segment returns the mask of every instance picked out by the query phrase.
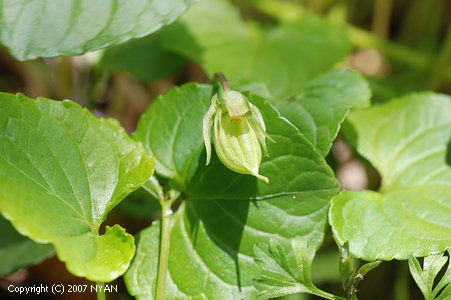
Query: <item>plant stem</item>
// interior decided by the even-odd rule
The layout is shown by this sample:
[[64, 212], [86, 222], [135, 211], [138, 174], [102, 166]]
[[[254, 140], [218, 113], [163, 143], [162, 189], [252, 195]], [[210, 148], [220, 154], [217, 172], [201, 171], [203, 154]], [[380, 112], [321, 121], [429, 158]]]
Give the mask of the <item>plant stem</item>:
[[73, 99], [73, 73], [72, 75], [73, 68], [73, 61], [71, 57], [63, 56], [60, 59], [60, 61], [55, 70], [57, 75], [56, 77], [58, 81], [57, 87], [59, 88], [58, 93], [59, 98], [66, 99]]
[[392, 4], [392, 0], [376, 0], [375, 2], [373, 18], [372, 27], [372, 31], [378, 36], [383, 39], [386, 39], [388, 36], [390, 21], [391, 12]]
[[162, 209], [161, 232], [159, 261], [157, 282], [156, 297], [157, 300], [161, 300], [165, 299], [166, 281], [168, 264], [170, 245], [170, 238], [171, 226], [169, 216], [170, 218], [170, 212], [169, 214], [167, 208], [163, 208], [167, 205], [165, 205]]
[[142, 188], [147, 192], [153, 197], [159, 201], [161, 205], [162, 200], [163, 201], [164, 201], [164, 197], [163, 190], [155, 176], [152, 176], [150, 179], [143, 184]]
[[165, 197], [159, 197], [159, 200], [162, 210], [161, 228], [160, 235], [160, 249], [158, 271], [157, 283], [156, 292], [156, 300], [165, 300], [166, 283], [170, 245], [170, 238], [172, 226], [171, 218], [172, 214], [171, 206], [173, 202], [177, 199], [180, 194], [178, 191], [169, 191], [168, 199], [165, 199]]
[[106, 295], [104, 289], [104, 283], [102, 282], [98, 282], [96, 283], [97, 285], [97, 289], [96, 287], [97, 295], [97, 300], [106, 300]]
[[394, 285], [394, 299], [397, 300], [407, 300], [410, 298], [409, 291], [409, 279], [410, 277], [408, 265], [406, 261], [401, 261], [397, 263], [396, 267], [397, 267], [395, 280]]
[[434, 65], [430, 79], [429, 88], [433, 90], [440, 88], [441, 83], [445, 74], [446, 69], [451, 63], [451, 25], [449, 25], [445, 39], [442, 48], [438, 57], [434, 64]]
[[222, 73], [215, 73], [214, 78], [220, 81], [222, 87], [224, 91], [226, 91], [230, 90], [230, 86], [224, 74]]

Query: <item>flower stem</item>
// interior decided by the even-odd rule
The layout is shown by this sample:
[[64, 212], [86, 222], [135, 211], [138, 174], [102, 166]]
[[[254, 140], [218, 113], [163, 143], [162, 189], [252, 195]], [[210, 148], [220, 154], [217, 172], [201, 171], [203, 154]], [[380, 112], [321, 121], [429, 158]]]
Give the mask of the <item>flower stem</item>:
[[173, 202], [177, 199], [180, 194], [179, 192], [171, 190], [167, 198], [163, 197], [159, 197], [158, 201], [159, 200], [162, 210], [161, 228], [160, 235], [160, 248], [159, 259], [158, 272], [156, 292], [156, 300], [165, 300], [166, 284], [167, 273], [168, 267], [168, 263], [170, 247], [170, 238], [172, 227], [172, 222], [171, 218], [172, 214], [171, 206]]
[[215, 79], [219, 80], [224, 91], [226, 91], [230, 90], [230, 86], [224, 74], [222, 73], [215, 73], [214, 78]]
[[451, 25], [449, 25], [445, 39], [444, 39], [442, 47], [439, 55], [433, 66], [429, 84], [429, 89], [436, 90], [440, 88], [442, 82], [445, 77], [445, 72], [451, 63]]
[[97, 295], [97, 300], [106, 300], [106, 295], [104, 289], [104, 283], [102, 282], [98, 282], [96, 283], [97, 285], [97, 289], [96, 287]]
[[378, 36], [384, 40], [388, 38], [389, 29], [390, 25], [390, 19], [392, 7], [392, 0], [376, 0], [374, 5], [372, 25], [372, 31]]

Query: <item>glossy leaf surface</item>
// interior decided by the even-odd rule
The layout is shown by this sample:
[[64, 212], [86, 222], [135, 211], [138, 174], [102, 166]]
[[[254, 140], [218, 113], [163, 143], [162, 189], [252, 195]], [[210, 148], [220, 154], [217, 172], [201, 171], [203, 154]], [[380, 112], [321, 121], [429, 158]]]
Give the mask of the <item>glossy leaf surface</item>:
[[0, 94], [0, 210], [19, 232], [37, 241], [53, 243], [59, 258], [65, 262], [68, 270], [78, 276], [82, 276], [94, 281], [109, 282], [125, 272], [134, 253], [133, 237], [125, 232], [120, 226], [106, 227], [106, 233], [100, 236], [98, 231], [108, 212], [123, 199], [126, 195], [140, 186], [153, 174], [154, 162], [141, 145], [130, 139], [123, 128], [115, 121], [107, 119], [98, 119], [74, 102], [68, 101], [59, 102], [43, 98], [34, 100], [21, 95]]
[[[153, 103], [139, 124], [135, 137], [141, 140], [146, 147], [157, 158], [157, 172], [176, 180], [184, 190], [187, 199], [175, 216], [171, 240], [167, 298], [205, 297], [210, 298], [233, 299], [241, 298], [250, 299], [257, 297], [257, 292], [253, 286], [252, 279], [258, 277], [258, 269], [253, 260], [253, 245], [259, 242], [268, 242], [271, 237], [286, 246], [298, 234], [311, 242], [314, 248], [318, 247], [324, 234], [329, 200], [337, 192], [337, 183], [332, 172], [320, 155], [295, 127], [279, 116], [276, 110], [261, 97], [251, 95], [249, 99], [262, 113], [268, 133], [277, 143], [268, 143], [269, 157], [263, 157], [260, 169], [262, 174], [269, 177], [271, 184], [266, 184], [249, 175], [241, 175], [229, 170], [213, 155], [209, 165], [205, 167], [205, 153], [202, 134], [202, 118], [210, 103], [213, 89], [208, 86], [189, 84], [169, 91]], [[153, 296], [148, 284], [155, 283], [155, 269], [147, 267], [156, 265], [158, 261], [159, 230], [152, 227], [142, 232], [138, 245], [137, 258], [126, 275], [126, 281], [129, 291], [138, 298], [147, 299]], [[164, 114], [163, 111], [176, 111], [174, 117], [159, 125], [155, 119]], [[172, 142], [159, 150], [158, 133]], [[154, 136], [142, 133], [155, 132]]]

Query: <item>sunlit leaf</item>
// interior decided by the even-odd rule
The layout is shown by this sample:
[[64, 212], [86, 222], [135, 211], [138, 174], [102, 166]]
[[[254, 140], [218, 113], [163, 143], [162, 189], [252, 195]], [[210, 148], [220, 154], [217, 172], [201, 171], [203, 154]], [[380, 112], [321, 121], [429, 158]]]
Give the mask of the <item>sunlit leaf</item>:
[[[214, 153], [210, 164], [205, 166], [205, 153], [202, 134], [202, 118], [210, 103], [213, 90], [210, 86], [190, 84], [171, 90], [153, 102], [146, 114], [140, 121], [135, 138], [139, 139], [157, 160], [157, 172], [174, 180], [183, 190], [186, 199], [174, 218], [174, 225], [171, 236], [167, 299], [179, 299], [201, 297], [223, 299], [253, 299], [258, 295], [251, 280], [258, 277], [259, 271], [253, 260], [253, 247], [258, 242], [268, 243], [271, 237], [286, 247], [293, 237], [300, 235], [315, 249], [320, 245], [324, 234], [330, 197], [336, 193], [338, 186], [333, 174], [322, 157], [294, 126], [279, 116], [278, 112], [261, 97], [252, 95], [248, 98], [262, 113], [268, 133], [277, 143], [268, 143], [269, 156], [262, 159], [260, 170], [263, 175], [269, 177], [270, 183], [266, 184], [252, 176], [237, 174], [224, 167]], [[153, 298], [154, 290], [148, 287], [157, 280], [154, 265], [158, 265], [159, 229], [153, 225], [140, 234], [137, 255], [125, 277], [129, 292], [141, 299]], [[164, 139], [169, 141], [165, 144], [159, 144]], [[163, 116], [170, 116], [165, 121]]]
[[51, 242], [55, 248], [58, 257], [65, 262], [68, 270], [78, 276], [82, 276], [94, 281], [109, 282], [125, 272], [134, 253], [133, 237], [118, 225], [107, 227], [104, 235], [99, 235], [99, 228], [109, 211], [123, 199], [126, 195], [140, 186], [152, 175], [154, 162], [141, 145], [129, 138], [124, 129], [115, 121], [107, 119], [98, 119], [74, 102], [66, 101], [60, 102], [42, 98], [34, 100], [21, 95], [0, 94], [0, 211], [14, 226], [20, 232], [39, 242]]
[[429, 93], [421, 93], [406, 96], [367, 110], [351, 113], [349, 117], [351, 125], [346, 132], [348, 139], [356, 145], [358, 151], [376, 167], [382, 176], [382, 185], [379, 192], [368, 191], [356, 192], [345, 191], [334, 197], [330, 213], [330, 221], [335, 235], [339, 243], [349, 242], [350, 251], [355, 256], [369, 260], [380, 259], [406, 259], [412, 256], [425, 256], [429, 254], [442, 252], [451, 246], [451, 169], [450, 157], [451, 127], [451, 99], [447, 96]]

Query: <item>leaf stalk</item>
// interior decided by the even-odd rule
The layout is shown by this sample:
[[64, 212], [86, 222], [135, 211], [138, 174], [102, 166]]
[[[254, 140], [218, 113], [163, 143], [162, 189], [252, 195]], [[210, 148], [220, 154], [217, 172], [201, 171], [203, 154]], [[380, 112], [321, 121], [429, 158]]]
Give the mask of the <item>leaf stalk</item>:
[[214, 74], [214, 80], [218, 80], [221, 84], [222, 87], [224, 91], [231, 91], [230, 86], [224, 74], [220, 72]]
[[175, 200], [179, 197], [180, 193], [179, 191], [170, 190], [167, 196], [160, 193], [158, 195], [158, 199], [160, 203], [162, 211], [160, 238], [160, 248], [159, 259], [158, 272], [156, 292], [156, 300], [165, 300], [166, 284], [167, 273], [168, 267], [168, 263], [170, 247], [170, 239], [172, 227], [172, 222], [171, 218], [173, 214], [171, 206]]
[[104, 288], [104, 282], [96, 282], [97, 286], [96, 290], [97, 294], [97, 300], [106, 300], [106, 296]]

